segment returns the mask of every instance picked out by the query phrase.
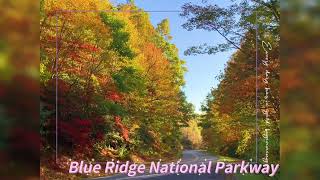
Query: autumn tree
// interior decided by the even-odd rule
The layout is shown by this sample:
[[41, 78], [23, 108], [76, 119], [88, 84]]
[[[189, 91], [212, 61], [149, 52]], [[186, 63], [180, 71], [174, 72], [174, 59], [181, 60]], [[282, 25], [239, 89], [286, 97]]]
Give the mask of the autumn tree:
[[[203, 128], [202, 132], [205, 146], [216, 153], [236, 157], [247, 158], [251, 158], [255, 156], [255, 135], [256, 129], [255, 125], [256, 117], [256, 97], [258, 97], [258, 120], [260, 129], [258, 129], [259, 145], [259, 157], [262, 157], [264, 150], [265, 143], [262, 130], [266, 125], [263, 120], [263, 116], [262, 112], [268, 108], [272, 121], [269, 144], [270, 157], [271, 161], [279, 161], [279, 124], [280, 114], [279, 82], [280, 78], [279, 71], [279, 1], [247, 1], [233, 2], [229, 7], [221, 7], [215, 4], [206, 3], [202, 6], [188, 3], [183, 6], [181, 16], [186, 18], [186, 23], [182, 26], [188, 30], [201, 29], [218, 33], [225, 41], [225, 43], [213, 45], [205, 44], [191, 47], [184, 53], [188, 55], [205, 54], [212, 54], [235, 49], [235, 53], [230, 58], [224, 71], [217, 78], [220, 82], [217, 88], [212, 89], [204, 103], [202, 108], [203, 112], [201, 124]], [[263, 77], [266, 69], [261, 60], [265, 57], [262, 41], [271, 43], [272, 50], [268, 53], [270, 61], [269, 67], [270, 75], [269, 79], [271, 104], [267, 107], [265, 106]], [[258, 52], [258, 64], [256, 64], [256, 52]], [[256, 78], [258, 83], [256, 88]], [[256, 77], [256, 69], [258, 73]]]
[[[55, 147], [55, 141], [56, 86], [58, 90], [58, 106], [59, 154], [71, 156], [91, 158], [104, 158], [109, 157], [127, 159], [134, 155], [149, 158], [172, 156], [178, 156], [182, 149], [181, 141], [182, 135], [180, 130], [193, 116], [193, 106], [187, 102], [181, 87], [184, 85], [185, 62], [179, 58], [177, 47], [170, 42], [171, 37], [168, 20], [164, 20], [154, 27], [151, 22], [148, 14], [131, 3], [114, 6], [107, 1], [92, 0], [88, 1], [64, 1], [46, 0], [41, 2], [41, 37], [41, 61], [40, 65], [41, 87], [41, 130], [43, 146], [48, 148], [41, 150], [52, 152]], [[81, 12], [81, 10], [92, 10], [89, 12]], [[71, 9], [79, 11], [62, 11]]]

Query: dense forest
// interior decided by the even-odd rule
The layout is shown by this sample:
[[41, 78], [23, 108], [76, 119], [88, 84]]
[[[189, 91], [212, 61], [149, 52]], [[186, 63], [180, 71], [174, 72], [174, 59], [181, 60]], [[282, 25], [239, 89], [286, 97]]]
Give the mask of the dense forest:
[[[116, 7], [106, 1], [92, 0], [78, 1], [60, 1], [46, 0], [41, 2], [41, 60], [40, 67], [41, 89], [41, 145], [42, 153], [53, 157], [55, 153], [56, 110], [56, 86], [58, 91], [58, 109], [57, 113], [58, 125], [58, 158], [65, 156], [76, 159], [82, 158], [89, 159], [93, 158], [102, 160], [107, 158], [128, 159], [136, 156], [144, 159], [166, 157], [177, 157], [182, 151], [182, 134], [180, 129], [185, 126], [193, 116], [193, 106], [186, 101], [186, 97], [180, 88], [184, 85], [185, 62], [178, 57], [178, 49], [170, 41], [169, 21], [165, 19], [155, 27], [150, 22], [149, 15], [131, 3], [120, 5]], [[93, 12], [77, 12], [59, 11], [64, 9], [71, 10], [93, 10]]]
[[[1, 131], [0, 135], [1, 143], [0, 149], [1, 179], [32, 179], [39, 178], [39, 133], [39, 103], [39, 16], [39, 1], [1, 1], [0, 66], [0, 95], [1, 103], [0, 107]], [[283, 0], [281, 4], [281, 176], [288, 179], [319, 179], [319, 124], [319, 71], [319, 40], [320, 36], [319, 25], [319, 2], [307, 3], [303, 1], [295, 1]], [[80, 31], [77, 27], [93, 30], [93, 24], [85, 24], [94, 13], [89, 15], [74, 13], [60, 13], [56, 14], [57, 10], [67, 8], [88, 10], [105, 8], [117, 10], [105, 1], [76, 1], [40, 0], [41, 4], [40, 12], [41, 40], [41, 144], [41, 179], [50, 179], [49, 171], [43, 171], [44, 167], [54, 163], [54, 128], [55, 110], [54, 106], [55, 86], [55, 70], [54, 63], [55, 59], [56, 25], [58, 25], [59, 43], [61, 50], [59, 54], [59, 73], [66, 64], [67, 58], [66, 45], [64, 40], [77, 39], [74, 33], [78, 33], [80, 42], [91, 42], [89, 35], [95, 34], [88, 30], [86, 35], [80, 35]], [[227, 95], [222, 95], [222, 88], [229, 89], [234, 82], [239, 87], [245, 87], [237, 79], [231, 80], [233, 73], [229, 71], [237, 68], [231, 65], [236, 62], [230, 62], [220, 77], [221, 82], [226, 83], [212, 90], [204, 104], [202, 117], [188, 122], [189, 126], [182, 128], [182, 136], [196, 130], [195, 137], [190, 138], [195, 144], [189, 142], [191, 147], [197, 148], [198, 141], [202, 141], [206, 148], [216, 153], [234, 155], [241, 158], [254, 157], [254, 134], [247, 133], [250, 139], [247, 144], [248, 153], [236, 153], [239, 145], [233, 141], [227, 141], [233, 148], [212, 143], [217, 139], [222, 142], [229, 135], [236, 136], [229, 132], [217, 130], [218, 124], [226, 130], [228, 126], [233, 125], [233, 129], [244, 131], [244, 126], [249, 124], [236, 116], [234, 109], [226, 111], [222, 109], [222, 103], [226, 103]], [[60, 132], [59, 140], [59, 158], [63, 157], [65, 152], [71, 153], [80, 149], [71, 136]], [[229, 45], [193, 47], [186, 54], [193, 52], [213, 54], [228, 47], [239, 49], [239, 40], [234, 45], [227, 41]], [[74, 102], [69, 109], [77, 108], [84, 102], [79, 99], [85, 98], [83, 93], [74, 94], [70, 92], [73, 96], [71, 100], [64, 101], [63, 94], [59, 96], [60, 104]], [[267, 3], [261, 6], [260, 16], [264, 14], [269, 16], [278, 12], [278, 6]], [[214, 31], [218, 30], [230, 40], [231, 34], [235, 38], [244, 35], [233, 29], [226, 32], [222, 27], [214, 29], [211, 23], [207, 30]], [[259, 27], [261, 37], [266, 37], [265, 31], [273, 26], [279, 27], [274, 17], [269, 20], [262, 16], [263, 24], [270, 24], [269, 28]], [[244, 16], [238, 11], [234, 12], [250, 22], [241, 24], [252, 26], [254, 20], [252, 8], [242, 12]], [[238, 56], [233, 60], [241, 60], [242, 64], [250, 64], [251, 69], [245, 69], [253, 76], [254, 61], [246, 61]], [[276, 34], [279, 30], [269, 34], [275, 50], [279, 39]], [[71, 80], [67, 80], [60, 72], [59, 77], [59, 85], [70, 84]], [[126, 111], [126, 116], [121, 116], [121, 123], [129, 127], [128, 116], [130, 111]], [[70, 121], [61, 114], [59, 121], [67, 123], [72, 126], [75, 121]], [[227, 93], [236, 97], [227, 99], [231, 102], [236, 102], [236, 98], [242, 97], [239, 90], [237, 94]], [[236, 105], [247, 112], [256, 105], [250, 101], [250, 107]], [[254, 113], [250, 111], [250, 129], [253, 131]], [[86, 123], [71, 128], [84, 131], [81, 127], [86, 127]], [[99, 13], [91, 20], [100, 20], [95, 22], [101, 25]], [[109, 109], [109, 122], [116, 127]], [[121, 131], [115, 128], [118, 135], [107, 142], [119, 138]], [[67, 113], [65, 106], [60, 106], [61, 113]], [[199, 138], [199, 124], [201, 126], [203, 138]], [[117, 151], [112, 150], [108, 156], [117, 155]], [[51, 179], [72, 179], [68, 176], [61, 178], [56, 177]], [[250, 92], [254, 93], [254, 85], [250, 84]], [[50, 171], [57, 171], [56, 167], [49, 166]], [[134, 135], [129, 131], [129, 143]], [[145, 15], [145, 22], [149, 22], [145, 13], [135, 13]], [[75, 49], [79, 52], [79, 45], [74, 44]], [[239, 78], [244, 83], [247, 76]], [[254, 33], [252, 27], [250, 33], [251, 39]], [[254, 42], [248, 43], [252, 50]], [[215, 132], [214, 136], [209, 137], [210, 132]], [[263, 2], [279, 2], [272, 0], [267, 0]], [[221, 119], [213, 118], [214, 113]], [[230, 13], [224, 13], [225, 17], [229, 17]], [[154, 28], [150, 27], [154, 33], [158, 31]], [[247, 1], [250, 2], [262, 2], [259, 0]], [[63, 22], [68, 15], [70, 20]], [[244, 140], [245, 136], [235, 137]], [[279, 136], [275, 130], [273, 136]], [[221, 25], [216, 20], [212, 23]], [[92, 121], [87, 118], [82, 122]], [[93, 133], [88, 133], [91, 140]], [[263, 151], [263, 144], [258, 147]], [[75, 77], [79, 74], [69, 73]], [[278, 149], [277, 142], [273, 148]], [[113, 16], [121, 17], [114, 12]], [[70, 21], [76, 17], [78, 21]], [[217, 105], [220, 109], [212, 108]], [[76, 92], [71, 85], [72, 92]], [[255, 101], [251, 93], [250, 98]], [[110, 31], [107, 35], [112, 36]], [[226, 24], [237, 24], [230, 22]], [[263, 139], [259, 136], [261, 143]], [[83, 78], [79, 79], [83, 83]]]
[[[214, 154], [228, 156], [247, 160], [255, 158], [255, 137], [258, 137], [258, 161], [262, 162], [264, 156], [268, 150], [268, 162], [279, 162], [279, 122], [280, 114], [279, 91], [279, 1], [271, 1], [267, 3], [260, 1], [249, 2], [242, 1], [225, 8], [209, 4], [202, 6], [186, 3], [182, 8], [180, 16], [187, 20], [181, 27], [190, 31], [197, 29], [216, 32], [226, 40], [224, 44], [192, 46], [185, 51], [185, 55], [212, 54], [235, 49], [224, 70], [217, 78], [221, 83], [209, 93], [203, 104], [201, 114], [195, 114], [193, 105], [187, 101], [182, 88], [185, 84], [184, 73], [187, 71], [185, 61], [179, 58], [177, 47], [171, 43], [170, 25], [168, 19], [164, 19], [153, 27], [148, 13], [137, 7], [132, 1], [116, 6], [107, 1], [91, 0], [78, 0], [66, 1], [42, 0], [40, 11], [40, 79], [41, 91], [40, 116], [41, 150], [43, 167], [58, 166], [63, 169], [62, 164], [53, 164], [56, 152], [58, 161], [64, 162], [68, 159], [103, 160], [110, 158], [138, 160], [146, 160], [164, 158], [178, 158], [184, 149], [206, 149]], [[263, 121], [267, 111], [269, 122]], [[264, 129], [268, 129], [268, 139], [266, 140]], [[264, 93], [268, 87], [268, 96]], [[269, 52], [266, 51], [266, 44], [269, 48]], [[257, 54], [260, 60], [255, 60]]]
[[[188, 3], [182, 7], [183, 11], [182, 16], [187, 19], [183, 27], [189, 30], [199, 29], [215, 32], [219, 34], [226, 40], [225, 43], [211, 45], [205, 44], [191, 47], [184, 53], [188, 55], [207, 54], [213, 54], [226, 51], [235, 48], [235, 52], [229, 60], [225, 67], [224, 71], [216, 77], [220, 82], [217, 88], [212, 88], [202, 106], [202, 112], [199, 123], [202, 128], [202, 132], [204, 147], [217, 154], [243, 159], [256, 161], [256, 146], [258, 147], [258, 162], [265, 162], [267, 157], [268, 162], [279, 162], [280, 158], [279, 154], [280, 126], [280, 71], [279, 48], [280, 35], [279, 30], [280, 12], [279, 1], [272, 0], [267, 2], [258, 0], [250, 2], [245, 0], [237, 2], [228, 7], [222, 7], [208, 3], [204, 6]], [[256, 145], [256, 135], [259, 143]], [[268, 132], [266, 136], [266, 128]]]

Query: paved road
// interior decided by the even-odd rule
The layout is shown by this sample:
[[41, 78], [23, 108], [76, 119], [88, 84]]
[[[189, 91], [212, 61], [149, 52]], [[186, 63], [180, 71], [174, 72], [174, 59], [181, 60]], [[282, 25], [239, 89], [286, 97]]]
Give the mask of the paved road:
[[[227, 177], [223, 174], [217, 174], [213, 173], [215, 165], [213, 165], [212, 173], [210, 174], [200, 174], [202, 175], [194, 174], [178, 174], [180, 175], [174, 174], [144, 174], [131, 177], [126, 176], [128, 175], [122, 174], [106, 177], [102, 177], [91, 179], [94, 180], [137, 180], [141, 179], [148, 180], [232, 180], [235, 178]], [[212, 161], [214, 164], [217, 160], [217, 157], [216, 157], [209, 155], [203, 151], [199, 150], [187, 150], [183, 152], [183, 156], [180, 163], [181, 164], [185, 163], [186, 164], [200, 164], [205, 161], [205, 159], [208, 161]]]

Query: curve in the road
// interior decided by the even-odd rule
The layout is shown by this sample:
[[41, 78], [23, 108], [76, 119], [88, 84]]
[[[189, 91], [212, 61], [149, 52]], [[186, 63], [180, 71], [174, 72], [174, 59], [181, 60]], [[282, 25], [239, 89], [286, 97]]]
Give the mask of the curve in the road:
[[[97, 180], [121, 180], [136, 179], [140, 179], [161, 180], [163, 179], [168, 180], [178, 180], [180, 179], [185, 180], [212, 179], [225, 179], [224, 175], [220, 174], [203, 174], [199, 175], [195, 174], [146, 174], [135, 176], [130, 177], [124, 174], [118, 174], [113, 176], [103, 177], [93, 178], [92, 180], [96, 179]], [[179, 160], [181, 163], [188, 164], [196, 164], [201, 163], [205, 161], [211, 161], [214, 163], [216, 162], [218, 158], [208, 154], [201, 150], [185, 150], [183, 153], [183, 158]]]

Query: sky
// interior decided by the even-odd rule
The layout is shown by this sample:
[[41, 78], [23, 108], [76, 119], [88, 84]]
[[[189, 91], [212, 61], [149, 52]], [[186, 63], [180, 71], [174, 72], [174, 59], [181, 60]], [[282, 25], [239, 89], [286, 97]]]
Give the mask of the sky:
[[[182, 88], [187, 97], [188, 102], [190, 102], [195, 106], [195, 110], [198, 114], [201, 108], [201, 104], [205, 99], [212, 87], [216, 87], [220, 83], [215, 77], [223, 71], [226, 63], [231, 56], [233, 51], [224, 52], [211, 55], [184, 56], [184, 51], [189, 47], [205, 43], [212, 44], [225, 43], [224, 39], [217, 33], [213, 31], [210, 32], [201, 30], [186, 31], [181, 25], [187, 21], [183, 17], [179, 16], [179, 12], [150, 12], [149, 14], [153, 25], [155, 26], [164, 19], [168, 18], [170, 23], [170, 30], [173, 38], [171, 42], [176, 45], [179, 50], [179, 54], [180, 58], [186, 61], [186, 66], [188, 70], [185, 75], [186, 86]], [[181, 10], [182, 5], [188, 2], [199, 5], [203, 2], [200, 0], [135, 0], [135, 4], [146, 11]], [[222, 6], [227, 5], [226, 0], [213, 0], [212, 2]], [[125, 0], [115, 0], [111, 2], [121, 3], [125, 3]]]

